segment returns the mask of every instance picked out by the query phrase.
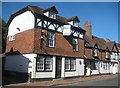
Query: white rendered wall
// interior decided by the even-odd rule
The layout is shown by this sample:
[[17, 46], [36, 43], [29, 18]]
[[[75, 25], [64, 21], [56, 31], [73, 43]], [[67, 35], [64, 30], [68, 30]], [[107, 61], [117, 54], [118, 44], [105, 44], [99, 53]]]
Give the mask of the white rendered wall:
[[[55, 78], [55, 74], [56, 62], [56, 58], [57, 57], [53, 56], [53, 67], [52, 65], [53, 69], [52, 67], [52, 72], [36, 72], [34, 73], [32, 78]], [[36, 67], [36, 64], [34, 64], [34, 67]]]
[[[77, 58], [76, 61], [76, 71], [73, 71], [65, 72], [65, 77], [70, 77], [79, 76], [83, 76], [84, 74], [84, 59], [81, 59]], [[81, 61], [81, 65], [80, 63]]]
[[[11, 22], [9, 26], [8, 35], [8, 36], [15, 35], [15, 34], [29, 29], [34, 28], [34, 22], [35, 24], [34, 20], [35, 21], [34, 15], [29, 11], [27, 11], [15, 17]], [[18, 27], [20, 30], [19, 32], [17, 29]]]
[[5, 70], [19, 72], [29, 73], [32, 72], [33, 68], [33, 61], [36, 56], [36, 54], [24, 54], [22, 55], [16, 55], [6, 56]]

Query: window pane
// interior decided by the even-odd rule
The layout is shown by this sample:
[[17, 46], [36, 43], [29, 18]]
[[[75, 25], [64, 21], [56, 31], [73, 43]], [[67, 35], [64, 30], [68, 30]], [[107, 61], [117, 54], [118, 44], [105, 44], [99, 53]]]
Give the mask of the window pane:
[[52, 70], [52, 58], [51, 57], [47, 57], [45, 63], [45, 70], [49, 71]]
[[70, 70], [70, 59], [66, 58], [65, 61], [65, 70]]
[[76, 60], [75, 59], [71, 59], [71, 70], [75, 70], [76, 68]]
[[54, 38], [55, 34], [51, 32], [48, 32], [48, 40], [47, 38], [48, 41], [47, 42], [49, 47], [54, 47]]
[[43, 57], [39, 57], [38, 55], [37, 62], [37, 71], [43, 71], [44, 69], [44, 58]]

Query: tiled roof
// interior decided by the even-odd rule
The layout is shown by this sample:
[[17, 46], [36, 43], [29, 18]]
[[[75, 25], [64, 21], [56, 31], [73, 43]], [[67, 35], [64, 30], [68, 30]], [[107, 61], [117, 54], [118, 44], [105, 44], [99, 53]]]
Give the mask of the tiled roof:
[[79, 20], [77, 21], [80, 22], [79, 18], [77, 16], [73, 16], [71, 17], [66, 19], [66, 21], [69, 21], [67, 22], [74, 20], [75, 19]]
[[97, 44], [99, 49], [106, 50], [107, 46], [106, 45], [106, 41], [104, 39], [94, 36], [92, 38]]
[[94, 46], [96, 42], [92, 39], [86, 35], [85, 34], [84, 38], [86, 41], [86, 42], [85, 46], [90, 47], [94, 47]]
[[52, 6], [48, 7], [48, 8], [43, 10], [43, 12], [46, 12], [52, 9], [54, 9], [58, 15], [58, 12], [55, 6]]

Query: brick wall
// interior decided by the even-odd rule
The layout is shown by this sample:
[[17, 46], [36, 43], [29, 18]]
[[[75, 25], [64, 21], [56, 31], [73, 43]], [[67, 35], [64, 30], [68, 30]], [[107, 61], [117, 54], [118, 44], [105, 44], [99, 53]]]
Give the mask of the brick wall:
[[9, 42], [7, 37], [7, 42], [6, 53], [10, 52], [12, 48], [12, 51], [17, 51], [21, 53], [21, 54], [26, 53], [32, 53], [30, 52], [42, 54], [57, 55], [62, 56], [77, 57], [83, 57], [84, 53], [84, 40], [80, 39], [78, 39], [79, 47], [79, 52], [73, 52], [73, 50], [72, 46], [69, 41], [70, 38], [66, 38], [60, 33], [55, 33], [55, 46], [56, 47], [52, 48], [47, 47], [46, 43], [47, 41], [47, 31], [45, 30], [44, 29], [43, 38], [44, 36], [43, 41], [43, 45], [41, 48], [41, 39], [40, 37], [41, 33], [41, 29], [33, 28], [35, 29], [32, 29], [19, 33], [15, 35], [15, 41], [10, 42], [10, 40]]

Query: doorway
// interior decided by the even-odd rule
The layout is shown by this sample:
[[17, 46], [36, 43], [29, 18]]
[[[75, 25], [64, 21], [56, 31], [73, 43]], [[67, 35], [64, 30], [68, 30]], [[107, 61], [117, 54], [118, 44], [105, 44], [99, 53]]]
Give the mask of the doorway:
[[61, 78], [61, 74], [62, 62], [62, 57], [56, 57], [56, 78]]

